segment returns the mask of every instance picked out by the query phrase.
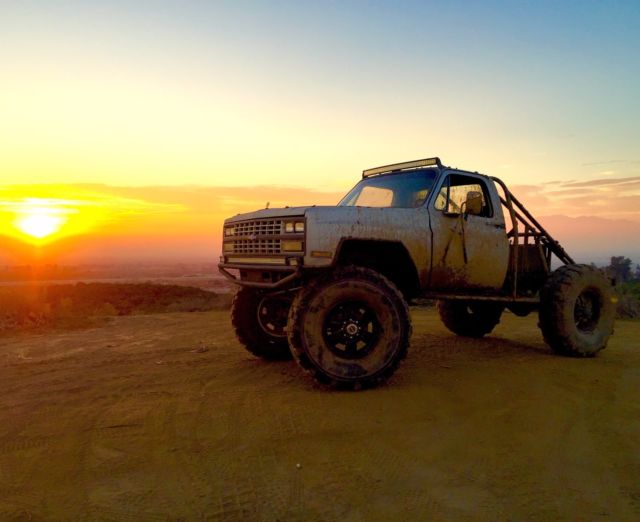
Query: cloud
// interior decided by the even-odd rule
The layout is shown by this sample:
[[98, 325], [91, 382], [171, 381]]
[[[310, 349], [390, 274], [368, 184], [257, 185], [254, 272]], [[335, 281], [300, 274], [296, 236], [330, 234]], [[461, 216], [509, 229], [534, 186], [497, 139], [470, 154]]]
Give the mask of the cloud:
[[551, 214], [559, 214], [571, 217], [586, 216], [592, 216], [613, 219], [623, 219], [640, 222], [640, 175], [631, 177], [615, 177], [585, 181], [558, 181], [554, 183], [545, 183], [538, 185], [527, 185], [515, 186], [510, 189], [534, 214], [542, 215]]
[[606, 178], [587, 181], [581, 182], [570, 182], [562, 184], [563, 187], [587, 187], [606, 186], [623, 184], [636, 183], [640, 180], [640, 176], [634, 176], [636, 177], [613, 178]]
[[599, 166], [617, 164], [640, 164], [640, 160], [627, 160], [615, 159], [613, 160], [609, 160], [596, 162], [584, 163], [580, 165], [584, 167]]
[[16, 185], [1, 187], [0, 192], [0, 233], [5, 236], [10, 236], [26, 243], [39, 247], [58, 241], [66, 237], [103, 233], [106, 228], [138, 218], [156, 215], [168, 216], [185, 211], [188, 207], [174, 202], [152, 202], [145, 199], [115, 194], [105, 188], [98, 190], [66, 185], [38, 185], [32, 186]]
[[120, 214], [139, 214], [165, 212], [178, 212], [183, 211], [187, 208], [177, 203], [168, 203], [152, 202], [142, 198], [134, 198], [130, 196], [118, 196], [106, 186], [94, 186], [86, 187], [75, 185], [13, 185], [0, 187], [0, 212], [20, 212], [27, 207], [34, 205], [56, 207], [63, 209], [89, 209], [100, 210], [105, 214], [113, 216]]

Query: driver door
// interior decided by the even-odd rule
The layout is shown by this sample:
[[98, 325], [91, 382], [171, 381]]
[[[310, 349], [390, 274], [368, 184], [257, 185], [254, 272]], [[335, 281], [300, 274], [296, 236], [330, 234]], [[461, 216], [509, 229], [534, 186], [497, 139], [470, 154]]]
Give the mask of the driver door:
[[[432, 243], [430, 287], [437, 290], [468, 289], [499, 289], [503, 286], [508, 266], [509, 249], [504, 220], [500, 202], [495, 191], [489, 191], [486, 180], [483, 176], [450, 171], [446, 173], [429, 205]], [[466, 211], [467, 197], [477, 196], [479, 191], [482, 196], [481, 208], [473, 208], [473, 214]]]

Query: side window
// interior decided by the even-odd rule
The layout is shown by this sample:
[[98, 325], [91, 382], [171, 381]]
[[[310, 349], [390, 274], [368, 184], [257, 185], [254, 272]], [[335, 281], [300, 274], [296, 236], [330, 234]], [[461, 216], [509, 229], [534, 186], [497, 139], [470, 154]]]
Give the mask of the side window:
[[480, 179], [459, 174], [450, 174], [447, 177], [435, 199], [435, 209], [450, 213], [461, 213], [469, 192], [478, 192], [482, 194], [482, 210], [479, 216], [484, 217], [492, 217], [493, 213], [490, 202], [487, 188], [484, 182]]

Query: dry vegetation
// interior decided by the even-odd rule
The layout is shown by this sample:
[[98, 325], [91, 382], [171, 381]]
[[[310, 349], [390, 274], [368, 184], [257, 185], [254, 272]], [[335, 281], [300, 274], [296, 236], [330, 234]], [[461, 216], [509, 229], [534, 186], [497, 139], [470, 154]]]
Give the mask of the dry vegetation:
[[46, 327], [90, 326], [101, 317], [170, 312], [192, 312], [226, 308], [230, 305], [230, 296], [187, 286], [154, 284], [150, 283], [78, 283], [54, 285], [28, 285], [0, 288], [0, 331], [23, 330]]
[[640, 318], [640, 280], [634, 280], [622, 284], [617, 287], [616, 292], [618, 296], [617, 311], [618, 318]]
[[625, 319], [640, 317], [640, 265], [636, 265], [634, 270], [631, 259], [621, 256], [612, 256], [609, 265], [603, 269], [606, 275], [610, 277], [616, 283], [615, 290], [618, 300], [617, 307], [617, 317]]

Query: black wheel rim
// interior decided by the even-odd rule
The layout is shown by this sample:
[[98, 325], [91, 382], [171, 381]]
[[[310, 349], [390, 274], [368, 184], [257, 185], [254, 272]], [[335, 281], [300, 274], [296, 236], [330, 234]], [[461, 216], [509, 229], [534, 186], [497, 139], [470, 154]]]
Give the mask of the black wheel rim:
[[577, 297], [574, 309], [574, 319], [576, 326], [580, 331], [587, 332], [592, 332], [596, 327], [600, 318], [601, 300], [598, 293], [592, 289], [586, 289]]
[[257, 308], [257, 315], [258, 323], [261, 329], [270, 336], [282, 338], [287, 336], [287, 328], [288, 314], [291, 303], [291, 299], [286, 296], [265, 296], [260, 302]]
[[326, 316], [323, 326], [323, 334], [324, 340], [329, 350], [336, 355], [345, 359], [358, 359], [364, 357], [374, 349], [380, 338], [381, 329], [375, 313], [368, 305], [362, 302], [343, 302], [332, 308]]

